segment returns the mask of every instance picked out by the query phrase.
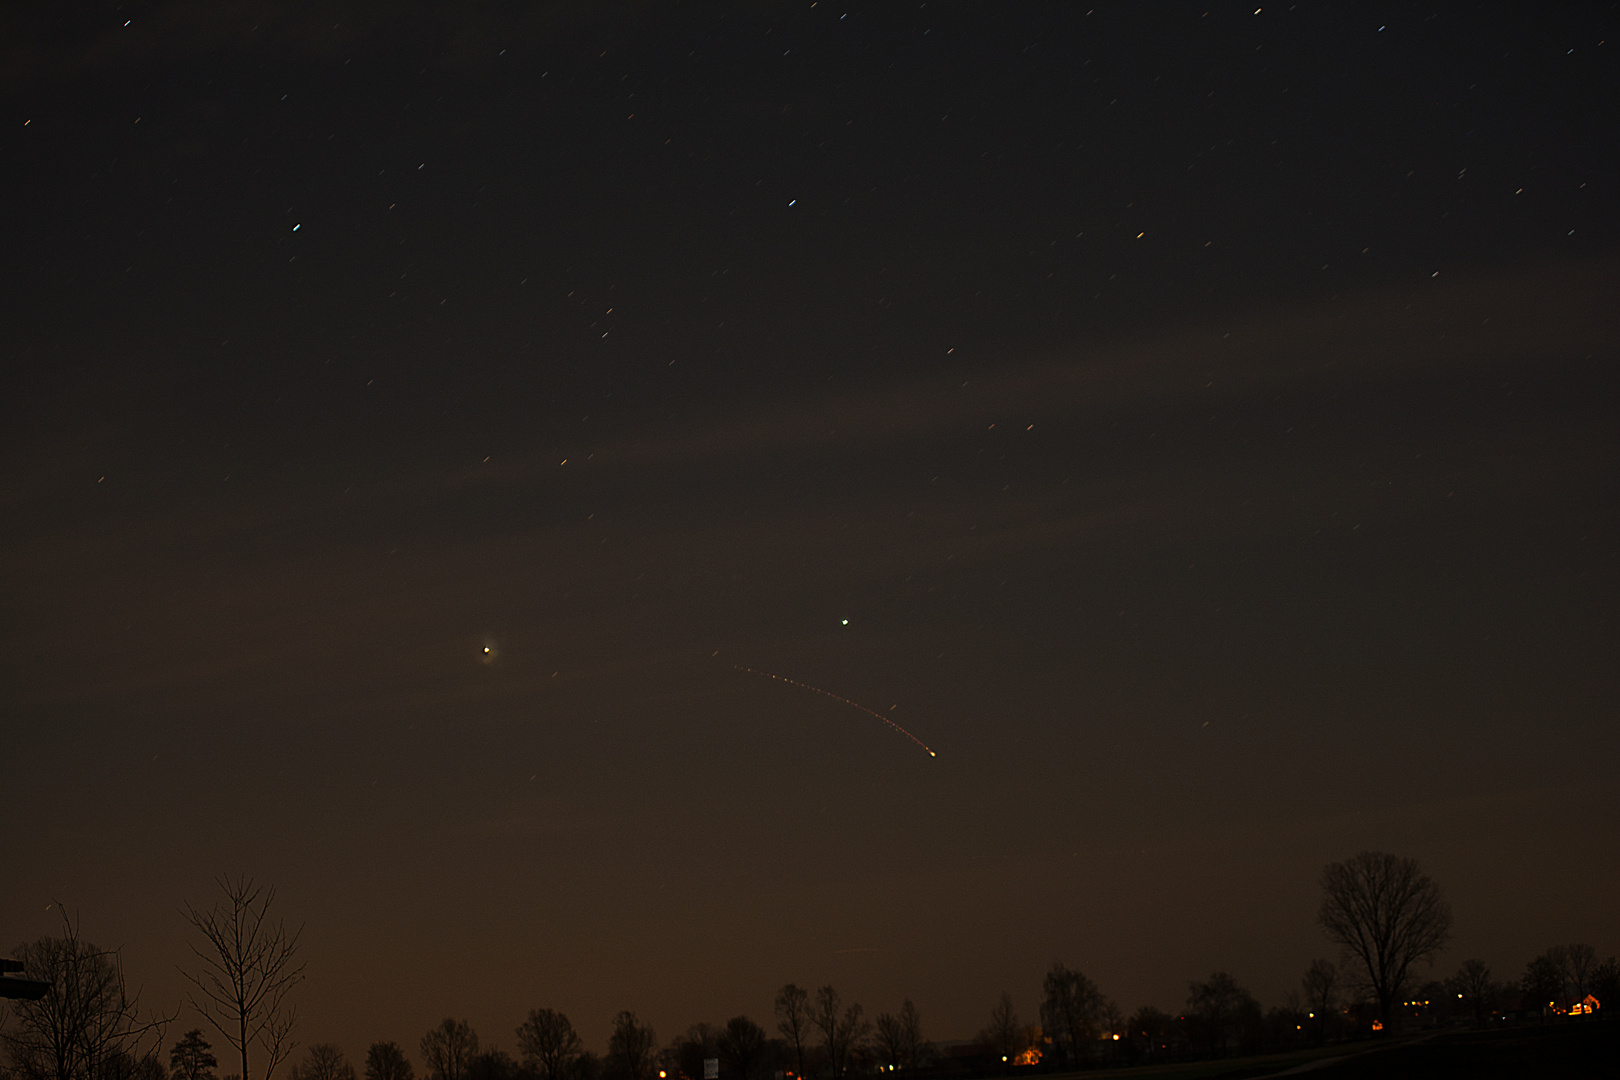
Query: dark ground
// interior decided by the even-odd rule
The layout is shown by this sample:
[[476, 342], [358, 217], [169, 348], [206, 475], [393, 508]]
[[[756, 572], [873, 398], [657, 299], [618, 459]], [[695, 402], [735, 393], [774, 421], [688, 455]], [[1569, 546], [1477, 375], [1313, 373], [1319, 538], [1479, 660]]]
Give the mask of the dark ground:
[[1500, 1031], [1442, 1033], [1431, 1039], [1387, 1050], [1358, 1055], [1304, 1074], [1319, 1080], [1348, 1080], [1361, 1077], [1400, 1078], [1535, 1078], [1620, 1077], [1620, 1035], [1615, 1024], [1592, 1023], [1516, 1028]]
[[1358, 1080], [1362, 1078], [1444, 1080], [1455, 1078], [1620, 1078], [1620, 1026], [1612, 1023], [1581, 1023], [1518, 1027], [1483, 1031], [1445, 1031], [1426, 1036], [1402, 1036], [1383, 1047], [1372, 1041], [1358, 1041], [1313, 1050], [1233, 1059], [1109, 1069], [1098, 1073], [1068, 1074], [1075, 1078], [1157, 1080], [1266, 1080], [1273, 1077], [1301, 1077], [1310, 1080]]

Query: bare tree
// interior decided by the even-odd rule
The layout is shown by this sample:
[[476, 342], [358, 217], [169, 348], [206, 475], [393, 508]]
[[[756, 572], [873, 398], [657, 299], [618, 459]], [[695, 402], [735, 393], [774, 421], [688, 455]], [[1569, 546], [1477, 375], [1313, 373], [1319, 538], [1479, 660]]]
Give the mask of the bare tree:
[[651, 1027], [640, 1023], [632, 1012], [625, 1010], [616, 1015], [609, 1041], [607, 1064], [611, 1073], [619, 1080], [647, 1080], [653, 1066], [656, 1044], [656, 1036]]
[[1448, 989], [1472, 1009], [1477, 1026], [1483, 1026], [1494, 988], [1490, 970], [1481, 959], [1468, 959], [1447, 982]]
[[517, 1062], [503, 1050], [491, 1048], [474, 1055], [466, 1070], [466, 1080], [517, 1080], [522, 1070]]
[[465, 1080], [479, 1051], [479, 1039], [468, 1021], [447, 1017], [436, 1027], [423, 1036], [420, 1042], [420, 1049], [428, 1076], [433, 1080]]
[[904, 1000], [899, 1017], [903, 1042], [903, 1068], [913, 1074], [922, 1066], [925, 1048], [919, 1013], [910, 998]]
[[531, 1009], [526, 1019], [517, 1029], [517, 1039], [525, 1066], [534, 1071], [540, 1080], [565, 1080], [572, 1075], [573, 1060], [584, 1050], [581, 1039], [566, 1016], [560, 1012], [549, 1009]]
[[240, 1080], [250, 1080], [249, 1048], [257, 1046], [264, 1056], [264, 1079], [268, 1080], [296, 1044], [290, 1039], [297, 1012], [287, 1001], [288, 993], [303, 979], [304, 965], [296, 960], [301, 929], [289, 931], [282, 919], [270, 917], [276, 889], [257, 885], [251, 877], [217, 879], [223, 897], [205, 912], [187, 905], [184, 912], [189, 923], [202, 935], [203, 945], [190, 945], [201, 966], [196, 972], [182, 972], [195, 988], [188, 1000], [240, 1056]]
[[1212, 1052], [1225, 1052], [1233, 1029], [1246, 1011], [1259, 1009], [1252, 996], [1226, 972], [1217, 971], [1205, 982], [1193, 982], [1189, 983], [1188, 1010], [1197, 1016], [1206, 1029]]
[[115, 1052], [103, 1061], [103, 1066], [100, 1072], [100, 1080], [169, 1080], [169, 1074], [157, 1052], [154, 1048], [138, 1058], [125, 1051]]
[[[1103, 997], [1098, 1013], [1100, 1030], [1105, 1035], [1109, 1035], [1117, 1039], [1125, 1032], [1127, 1020], [1119, 1006], [1113, 999]], [[1038, 1026], [1032, 1029], [1038, 1038], [1041, 1030]], [[1028, 1045], [1036, 1045], [1033, 1038]]]
[[1317, 919], [1328, 937], [1359, 962], [1365, 988], [1375, 997], [1384, 1030], [1389, 1030], [1393, 1010], [1412, 967], [1416, 962], [1433, 960], [1449, 939], [1453, 914], [1438, 885], [1424, 874], [1415, 860], [1378, 852], [1361, 852], [1345, 862], [1327, 865], [1320, 878], [1324, 895]]
[[689, 1026], [685, 1033], [674, 1038], [664, 1052], [665, 1060], [672, 1064], [676, 1070], [690, 1080], [696, 1080], [704, 1076], [704, 1064], [707, 1059], [719, 1059], [719, 1029], [706, 1022], [698, 1022]]
[[732, 1017], [718, 1034], [716, 1040], [721, 1060], [728, 1070], [732, 1080], [753, 1080], [763, 1061], [768, 1043], [766, 1032], [756, 1023], [745, 1016]]
[[1325, 1042], [1328, 1017], [1336, 1005], [1340, 986], [1340, 971], [1329, 958], [1315, 959], [1304, 975], [1301, 984], [1306, 1005], [1311, 1018], [1315, 1018], [1318, 1043]]
[[822, 1035], [833, 1080], [841, 1080], [847, 1071], [852, 1054], [861, 1046], [870, 1031], [870, 1024], [864, 1020], [862, 1007], [854, 1002], [840, 1012], [840, 997], [834, 988], [829, 985], [819, 989], [811, 1020]]
[[365, 1080], [414, 1080], [414, 1071], [410, 1061], [406, 1057], [396, 1042], [387, 1041], [374, 1043], [368, 1048], [364, 1070]]
[[898, 1015], [883, 1014], [876, 1018], [875, 1042], [881, 1058], [894, 1071], [913, 1073], [921, 1066], [924, 1044], [918, 1011], [911, 999], [905, 999]]
[[602, 1058], [590, 1050], [586, 1050], [573, 1060], [572, 1067], [572, 1080], [599, 1080], [606, 1074]]
[[1133, 1043], [1145, 1054], [1150, 1056], [1161, 1050], [1168, 1049], [1172, 1028], [1172, 1017], [1153, 1006], [1144, 1004], [1127, 1021]]
[[1004, 1066], [1021, 1052], [1022, 1030], [1010, 994], [1004, 992], [993, 1009], [988, 1024], [978, 1035], [979, 1040], [990, 1048], [993, 1056], [999, 1056]]
[[1579, 1002], [1586, 996], [1598, 965], [1596, 950], [1588, 944], [1575, 943], [1562, 947], [1562, 970], [1571, 1002]]
[[1620, 1001], [1620, 961], [1613, 955], [1597, 965], [1593, 972], [1591, 993], [1598, 997], [1601, 1003]]
[[812, 1023], [807, 991], [790, 982], [782, 987], [775, 999], [775, 1013], [777, 1020], [777, 1030], [794, 1050], [797, 1075], [802, 1080], [805, 1074], [805, 1050], [812, 1031]]
[[1563, 947], [1559, 946], [1548, 950], [1528, 963], [1520, 984], [1522, 993], [1540, 1012], [1544, 1018], [1557, 1009], [1565, 986]]
[[209, 1043], [204, 1038], [201, 1029], [194, 1029], [185, 1033], [170, 1051], [170, 1070], [173, 1080], [215, 1080], [214, 1069], [218, 1063]]
[[902, 1024], [898, 1017], [887, 1013], [881, 1013], [875, 1019], [874, 1043], [881, 1064], [886, 1065], [891, 1072], [898, 1072], [904, 1067], [905, 1041]]
[[102, 949], [80, 938], [77, 923], [62, 910], [63, 935], [58, 938], [44, 937], [16, 949], [26, 977], [50, 982], [50, 988], [38, 999], [12, 1001], [13, 1023], [0, 1031], [14, 1080], [100, 1080], [110, 1072], [131, 1072], [145, 1058], [136, 1052], [142, 1043], [148, 1043], [147, 1058], [156, 1048], [171, 1017], [141, 1018], [138, 993], [129, 994], [118, 951]]
[[356, 1080], [356, 1071], [338, 1046], [331, 1043], [316, 1043], [308, 1048], [302, 1060], [290, 1069], [290, 1080]]
[[1063, 963], [1054, 961], [1043, 982], [1044, 996], [1040, 1011], [1042, 1024], [1058, 1045], [1067, 1055], [1072, 1066], [1079, 1067], [1089, 1056], [1089, 1046], [1096, 1029], [1102, 996], [1096, 985], [1079, 971], [1068, 969]]

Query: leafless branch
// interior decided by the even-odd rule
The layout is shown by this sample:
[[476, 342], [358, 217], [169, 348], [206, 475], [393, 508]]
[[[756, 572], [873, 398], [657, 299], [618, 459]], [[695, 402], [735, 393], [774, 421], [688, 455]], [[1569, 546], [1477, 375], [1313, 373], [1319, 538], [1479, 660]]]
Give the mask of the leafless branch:
[[297, 959], [301, 929], [289, 931], [282, 920], [270, 917], [275, 888], [259, 886], [249, 876], [217, 879], [223, 897], [205, 912], [186, 904], [184, 915], [202, 937], [202, 944], [192, 943], [190, 948], [200, 965], [195, 971], [181, 971], [195, 989], [188, 995], [190, 1003], [241, 1057], [241, 1080], [250, 1080], [249, 1048], [258, 1047], [264, 1056], [264, 1080], [270, 1080], [276, 1067], [296, 1045], [290, 1037], [297, 1013], [287, 1001], [288, 994], [303, 979], [304, 967]]
[[1449, 938], [1452, 914], [1438, 886], [1422, 872], [1415, 860], [1378, 852], [1363, 852], [1344, 862], [1325, 867], [1321, 880], [1324, 895], [1317, 919], [1327, 935], [1357, 961], [1364, 986], [1376, 996], [1384, 1026], [1389, 1026], [1392, 1007], [1414, 964], [1435, 957]]
[[96, 1080], [116, 1057], [138, 1057], [149, 1039], [152, 1050], [161, 1043], [164, 1028], [174, 1017], [159, 1014], [142, 1019], [139, 992], [129, 992], [118, 950], [104, 950], [81, 939], [78, 922], [60, 902], [56, 903], [64, 924], [61, 938], [42, 938], [18, 950], [29, 976], [50, 982], [50, 989], [38, 1000], [14, 1002], [12, 1011], [16, 1024], [0, 1033], [17, 1080]]

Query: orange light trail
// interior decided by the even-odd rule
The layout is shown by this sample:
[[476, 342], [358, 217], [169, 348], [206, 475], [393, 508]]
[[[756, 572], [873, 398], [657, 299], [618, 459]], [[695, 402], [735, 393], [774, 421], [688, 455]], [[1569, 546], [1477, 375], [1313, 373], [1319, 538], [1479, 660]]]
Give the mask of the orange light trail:
[[908, 730], [891, 719], [868, 707], [836, 693], [783, 676], [739, 665], [733, 665], [733, 669], [759, 675], [825, 696], [859, 710], [882, 722], [906, 737], [927, 753], [932, 758], [937, 758], [937, 754], [929, 747]]

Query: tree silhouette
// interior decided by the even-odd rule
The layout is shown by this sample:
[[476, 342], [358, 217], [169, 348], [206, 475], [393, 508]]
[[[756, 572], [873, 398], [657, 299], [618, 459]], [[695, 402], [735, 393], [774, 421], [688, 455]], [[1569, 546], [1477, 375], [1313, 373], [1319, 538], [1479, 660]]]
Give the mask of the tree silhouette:
[[1580, 1002], [1587, 994], [1598, 965], [1596, 950], [1588, 944], [1574, 943], [1562, 948], [1562, 971], [1570, 1002]]
[[204, 1038], [201, 1029], [192, 1029], [184, 1034], [180, 1040], [170, 1049], [170, 1070], [173, 1080], [215, 1080], [214, 1069], [218, 1063], [209, 1043]]
[[923, 1037], [919, 1013], [913, 1002], [909, 998], [904, 1000], [899, 1017], [904, 1043], [903, 1067], [909, 1072], [914, 1073], [922, 1066], [926, 1045]]
[[566, 1016], [560, 1012], [549, 1009], [531, 1009], [526, 1019], [518, 1028], [516, 1034], [525, 1065], [535, 1073], [539, 1080], [568, 1080], [572, 1073], [573, 1062], [583, 1049], [582, 1041]]
[[63, 936], [43, 937], [16, 950], [26, 977], [50, 982], [50, 988], [37, 1000], [18, 999], [10, 1002], [13, 1022], [0, 1028], [0, 1040], [7, 1052], [12, 1080], [103, 1080], [108, 1074], [130, 1073], [145, 1059], [136, 1055], [138, 1044], [149, 1039], [155, 1047], [169, 1018], [141, 1019], [138, 994], [128, 993], [120, 958], [116, 950], [105, 950], [80, 938], [77, 924], [63, 911]]
[[900, 1071], [903, 1063], [903, 1039], [900, 1021], [896, 1016], [886, 1013], [880, 1013], [874, 1020], [874, 1044], [880, 1063], [887, 1065], [890, 1071]]
[[1561, 947], [1555, 947], [1531, 960], [1521, 980], [1521, 989], [1526, 999], [1538, 1009], [1545, 1019], [1550, 1010], [1555, 1010], [1564, 993], [1564, 977]]
[[1314, 960], [1302, 979], [1302, 988], [1307, 1009], [1314, 1016], [1317, 1042], [1325, 1043], [1328, 1017], [1336, 1006], [1340, 983], [1340, 972], [1331, 960], [1324, 958]]
[[604, 1063], [600, 1057], [592, 1051], [586, 1050], [577, 1056], [571, 1064], [573, 1080], [599, 1080], [605, 1073]]
[[467, 1080], [516, 1080], [521, 1070], [517, 1062], [507, 1053], [498, 1049], [488, 1049], [474, 1055], [467, 1068], [466, 1076]]
[[656, 1044], [656, 1036], [651, 1028], [640, 1023], [632, 1012], [625, 1010], [615, 1016], [608, 1046], [607, 1067], [618, 1080], [647, 1080], [651, 1073]]
[[420, 1042], [420, 1049], [428, 1076], [433, 1080], [466, 1080], [479, 1050], [479, 1039], [468, 1021], [446, 1018], [436, 1027], [423, 1036]]
[[150, 1051], [138, 1058], [126, 1051], [116, 1051], [104, 1060], [99, 1073], [99, 1080], [170, 1080], [168, 1071], [156, 1051]]
[[[1098, 1011], [1099, 1029], [1104, 1036], [1120, 1036], [1126, 1028], [1126, 1018], [1117, 1003], [1112, 999], [1103, 997]], [[1029, 1030], [1035, 1033], [1027, 1042], [1026, 1046], [1033, 1046], [1040, 1033], [1041, 1028], [1037, 1026]]]
[[256, 1045], [265, 1054], [264, 1080], [270, 1080], [276, 1067], [294, 1047], [290, 1037], [297, 1014], [285, 998], [303, 977], [303, 964], [296, 963], [300, 930], [288, 931], [282, 920], [270, 918], [275, 888], [257, 886], [251, 877], [225, 878], [217, 879], [223, 897], [205, 912], [186, 905], [186, 919], [203, 937], [203, 946], [190, 945], [201, 966], [196, 972], [182, 972], [195, 989], [189, 996], [190, 1003], [240, 1056], [240, 1080], [250, 1080], [249, 1050]]
[[1063, 963], [1054, 961], [1043, 982], [1043, 1000], [1040, 1011], [1041, 1023], [1075, 1067], [1082, 1065], [1089, 1056], [1089, 1046], [1095, 1033], [1102, 996], [1095, 984], [1079, 971], [1068, 969]]
[[989, 1023], [979, 1032], [978, 1039], [990, 1048], [993, 1057], [999, 1057], [1003, 1070], [1022, 1050], [1022, 1029], [1009, 993], [1003, 992], [991, 1013]]
[[1483, 1026], [1494, 988], [1490, 978], [1490, 969], [1480, 959], [1468, 959], [1447, 982], [1449, 992], [1454, 993], [1473, 1011], [1476, 1026]]
[[778, 1031], [793, 1049], [798, 1077], [803, 1078], [805, 1074], [805, 1050], [813, 1027], [808, 1000], [808, 992], [794, 984], [790, 983], [783, 986], [776, 996], [774, 1005]]
[[1213, 973], [1207, 982], [1190, 982], [1187, 1009], [1196, 1016], [1205, 1029], [1210, 1041], [1211, 1051], [1225, 1053], [1232, 1030], [1246, 1012], [1259, 1010], [1257, 1004], [1247, 990], [1238, 985], [1229, 973], [1218, 971]]
[[1150, 1055], [1168, 1046], [1172, 1028], [1172, 1017], [1152, 1005], [1143, 1005], [1127, 1021], [1131, 1039], [1144, 1053]]
[[923, 1044], [919, 1014], [913, 1002], [906, 998], [898, 1015], [882, 1014], [877, 1017], [875, 1041], [881, 1057], [893, 1071], [915, 1072], [921, 1064]]
[[1613, 954], [1593, 970], [1591, 992], [1599, 999], [1604, 1014], [1609, 1014], [1609, 1009], [1615, 1008], [1614, 1002], [1620, 1002], [1620, 961]]
[[829, 985], [819, 989], [811, 1020], [822, 1035], [832, 1079], [839, 1080], [846, 1074], [852, 1054], [860, 1047], [870, 1030], [870, 1024], [864, 1020], [862, 1007], [854, 1002], [840, 1012], [840, 997], [834, 988]]
[[302, 1060], [294, 1064], [290, 1071], [290, 1080], [356, 1080], [356, 1072], [337, 1045], [329, 1043], [316, 1043], [308, 1048]]
[[1324, 896], [1317, 918], [1325, 933], [1357, 961], [1364, 986], [1375, 998], [1383, 1028], [1389, 1030], [1394, 1006], [1414, 964], [1434, 958], [1448, 941], [1453, 915], [1438, 886], [1423, 873], [1415, 860], [1378, 852], [1362, 852], [1343, 862], [1327, 865], [1320, 878]]
[[764, 1060], [768, 1044], [766, 1031], [744, 1015], [731, 1018], [717, 1036], [716, 1041], [722, 1063], [729, 1072], [730, 1080], [754, 1080]]
[[406, 1058], [399, 1046], [391, 1041], [373, 1043], [368, 1049], [364, 1068], [365, 1080], [414, 1080], [414, 1071], [410, 1061]]
[[673, 1059], [676, 1069], [690, 1080], [700, 1080], [704, 1075], [704, 1063], [706, 1059], [719, 1057], [720, 1053], [718, 1044], [719, 1030], [707, 1022], [699, 1022], [689, 1026], [686, 1032], [672, 1041], [668, 1054]]

